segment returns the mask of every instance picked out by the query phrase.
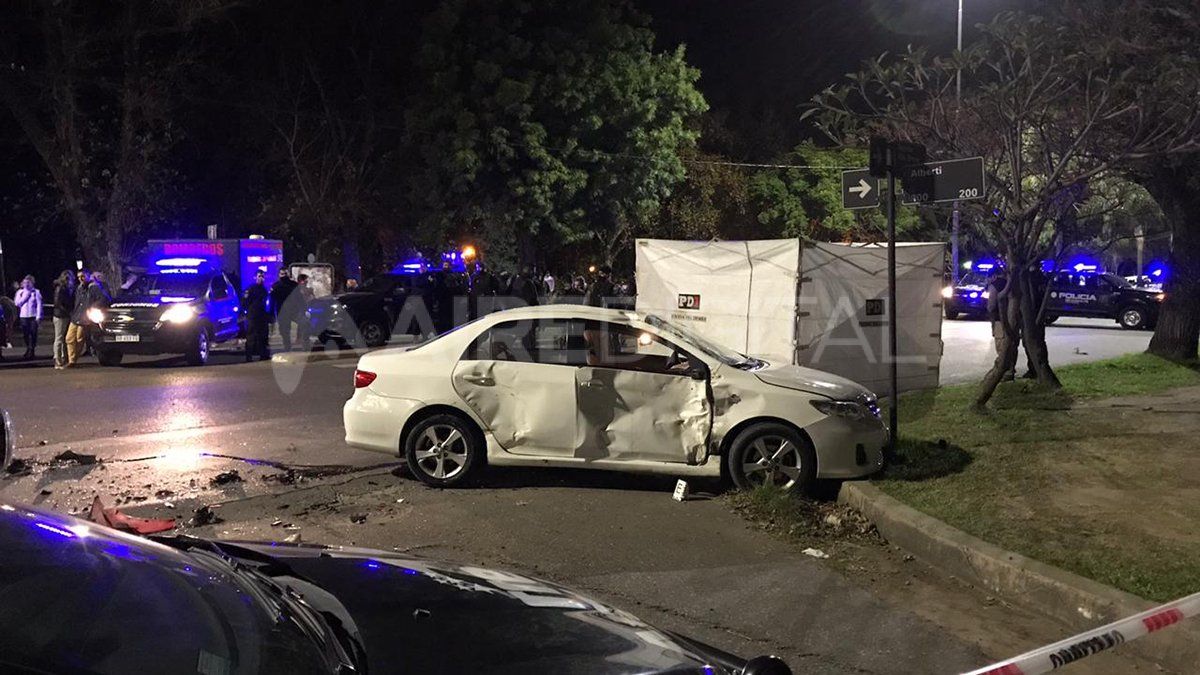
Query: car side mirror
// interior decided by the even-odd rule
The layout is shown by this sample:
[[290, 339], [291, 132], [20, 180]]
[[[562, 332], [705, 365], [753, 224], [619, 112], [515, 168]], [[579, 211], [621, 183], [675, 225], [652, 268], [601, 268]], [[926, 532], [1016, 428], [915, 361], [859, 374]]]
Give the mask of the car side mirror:
[[746, 663], [742, 671], [742, 675], [793, 675], [790, 667], [780, 658], [773, 656], [759, 656], [751, 659]]
[[0, 409], [0, 471], [6, 468], [12, 459], [14, 453], [15, 443], [15, 435], [12, 425], [11, 416], [7, 410]]
[[688, 376], [693, 379], [699, 381], [703, 381], [707, 379], [707, 373], [704, 369], [700, 368], [693, 368], [688, 371]]

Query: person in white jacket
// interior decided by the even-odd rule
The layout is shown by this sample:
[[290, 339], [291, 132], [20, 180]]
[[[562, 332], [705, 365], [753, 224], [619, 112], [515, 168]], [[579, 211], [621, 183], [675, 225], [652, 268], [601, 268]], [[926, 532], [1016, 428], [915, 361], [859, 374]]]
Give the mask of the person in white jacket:
[[23, 280], [20, 287], [15, 296], [14, 301], [18, 309], [19, 320], [26, 348], [24, 358], [29, 359], [34, 358], [37, 344], [39, 325], [43, 315], [43, 301], [41, 293], [35, 286], [35, 278], [31, 275], [27, 275]]

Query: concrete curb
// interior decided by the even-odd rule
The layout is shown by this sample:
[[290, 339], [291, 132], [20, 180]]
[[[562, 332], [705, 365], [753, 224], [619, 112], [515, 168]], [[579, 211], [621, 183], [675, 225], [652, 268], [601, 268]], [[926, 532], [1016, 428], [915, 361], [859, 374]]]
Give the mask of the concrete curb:
[[[925, 562], [1008, 600], [1051, 616], [1081, 632], [1154, 607], [1155, 603], [1001, 548], [970, 535], [898, 501], [868, 482], [846, 482], [841, 489], [837, 500], [862, 512], [888, 541], [908, 551]], [[1193, 673], [1200, 662], [1200, 625], [1185, 623], [1135, 641], [1123, 647], [1178, 673]], [[1068, 636], [1047, 636], [1045, 642], [1049, 643]]]

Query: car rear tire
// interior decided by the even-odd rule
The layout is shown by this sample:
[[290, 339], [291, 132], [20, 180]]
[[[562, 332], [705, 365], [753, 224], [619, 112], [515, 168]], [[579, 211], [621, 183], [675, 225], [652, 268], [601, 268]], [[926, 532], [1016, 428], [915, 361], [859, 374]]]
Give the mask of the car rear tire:
[[473, 426], [461, 417], [451, 414], [435, 414], [417, 423], [404, 440], [404, 454], [409, 469], [421, 482], [434, 487], [445, 488], [462, 486], [472, 480], [486, 463], [484, 443]]
[[193, 339], [192, 345], [185, 354], [185, 360], [188, 365], [197, 366], [201, 366], [206, 365], [209, 359], [211, 346], [211, 337], [207, 329], [201, 328]]
[[364, 346], [373, 348], [383, 346], [387, 343], [388, 339], [387, 331], [383, 324], [375, 320], [368, 319], [363, 321], [358, 325], [359, 341]]
[[107, 349], [97, 351], [97, 360], [100, 365], [106, 367], [112, 367], [119, 366], [123, 358], [123, 353], [117, 350]]
[[954, 310], [947, 306], [944, 311], [945, 311], [945, 317], [950, 320], [956, 320], [959, 316], [959, 312]]
[[816, 454], [808, 439], [791, 427], [780, 423], [764, 422], [750, 426], [738, 434], [730, 448], [727, 458], [729, 474], [737, 488], [748, 490], [770, 484], [786, 491], [805, 492], [812, 488], [816, 475]]
[[1147, 320], [1145, 311], [1140, 308], [1133, 306], [1129, 306], [1121, 309], [1118, 315], [1118, 322], [1123, 328], [1131, 330], [1138, 330], [1146, 327]]
[[1055, 323], [1060, 317], [1057, 315], [1046, 315], [1044, 319], [1045, 326], [1051, 325]]

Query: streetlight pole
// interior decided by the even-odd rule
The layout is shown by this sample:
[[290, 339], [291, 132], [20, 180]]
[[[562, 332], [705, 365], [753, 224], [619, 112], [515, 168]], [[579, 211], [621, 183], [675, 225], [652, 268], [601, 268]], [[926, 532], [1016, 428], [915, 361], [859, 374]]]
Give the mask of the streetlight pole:
[[[952, 264], [951, 279], [953, 284], [957, 285], [960, 277], [959, 251], [960, 215], [959, 202], [955, 201], [953, 205], [951, 243], [951, 249]], [[963, 0], [958, 0], [957, 25], [957, 50], [961, 55], [963, 32]], [[961, 104], [961, 93], [962, 75], [961, 65], [957, 68], [956, 79], [956, 117]]]

